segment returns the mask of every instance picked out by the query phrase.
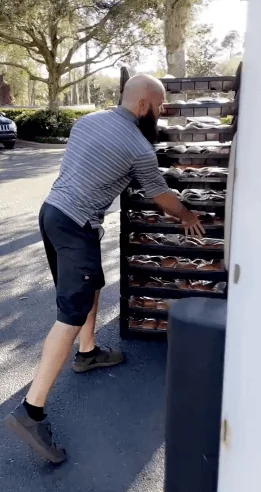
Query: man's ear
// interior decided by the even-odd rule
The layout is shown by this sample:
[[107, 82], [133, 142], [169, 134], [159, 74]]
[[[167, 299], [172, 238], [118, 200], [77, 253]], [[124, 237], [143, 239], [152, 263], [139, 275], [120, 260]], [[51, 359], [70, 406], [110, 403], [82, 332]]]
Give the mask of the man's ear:
[[139, 102], [139, 112], [140, 116], [143, 116], [147, 114], [148, 108], [148, 101], [145, 99], [141, 99]]

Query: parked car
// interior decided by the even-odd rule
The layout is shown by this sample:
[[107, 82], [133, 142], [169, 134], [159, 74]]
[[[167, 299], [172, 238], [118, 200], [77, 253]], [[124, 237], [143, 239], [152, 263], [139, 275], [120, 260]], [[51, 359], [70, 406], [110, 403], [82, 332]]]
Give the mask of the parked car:
[[6, 117], [5, 114], [0, 112], [0, 143], [3, 144], [6, 149], [12, 149], [14, 148], [17, 137], [17, 128], [15, 122]]

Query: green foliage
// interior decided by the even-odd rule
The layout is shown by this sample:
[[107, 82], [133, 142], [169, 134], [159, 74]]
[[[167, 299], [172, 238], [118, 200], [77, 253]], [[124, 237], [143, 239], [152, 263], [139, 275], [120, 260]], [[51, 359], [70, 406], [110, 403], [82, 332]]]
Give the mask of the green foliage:
[[204, 24], [197, 24], [192, 30], [190, 39], [188, 45], [188, 50], [187, 71], [189, 76], [211, 76], [215, 75], [218, 61], [217, 58], [220, 53], [221, 48], [216, 38], [213, 37], [212, 30], [212, 26]]
[[53, 144], [66, 144], [68, 140], [68, 138], [62, 137], [35, 137], [35, 139], [34, 141], [38, 143]]
[[232, 124], [233, 116], [225, 116], [227, 117], [222, 117], [221, 119], [221, 123], [224, 124]]
[[119, 100], [120, 93], [119, 92], [120, 87], [119, 86], [119, 79], [101, 75], [95, 77], [90, 80], [90, 89], [91, 99], [92, 103], [98, 107], [105, 108], [112, 105], [117, 105]]
[[222, 74], [223, 75], [235, 75], [235, 74], [240, 62], [243, 60], [242, 56], [235, 56], [227, 60], [225, 60], [218, 64], [218, 72]]
[[56, 142], [51, 142], [50, 139], [58, 140], [58, 142], [69, 137], [70, 132], [73, 125], [77, 119], [91, 112], [92, 111], [87, 111], [61, 110], [55, 114], [49, 110], [10, 110], [5, 110], [3, 107], [3, 111], [7, 117], [15, 121], [17, 125], [18, 137], [25, 140], [36, 141], [48, 141], [51, 143], [58, 143]]
[[234, 54], [236, 48], [239, 48], [239, 45], [242, 49], [242, 40], [240, 35], [237, 31], [233, 30], [227, 33], [222, 42], [222, 45], [221, 45], [223, 49], [228, 51], [230, 55], [230, 59], [233, 55], [233, 52]]
[[12, 109], [4, 107], [2, 108], [0, 108], [0, 112], [4, 113], [7, 118], [9, 118], [14, 121], [17, 122], [18, 117], [19, 117], [22, 115], [24, 115], [24, 117], [28, 117], [26, 116], [31, 115], [36, 111], [32, 109], [33, 110], [27, 109], [29, 110], [19, 109], [15, 109], [17, 108]]
[[[154, 0], [111, 0], [99, 2], [87, 0], [41, 0], [36, 2], [32, 0], [0, 0], [0, 42], [19, 47], [23, 52], [23, 57], [16, 59], [0, 60], [0, 64], [10, 65], [23, 70], [27, 73], [31, 81], [41, 82], [48, 87], [49, 109], [56, 110], [59, 100], [59, 95], [65, 90], [99, 71], [103, 68], [113, 66], [121, 60], [125, 60], [131, 55], [137, 59], [141, 48], [152, 49], [160, 39], [159, 34], [157, 13], [158, 2]], [[79, 55], [81, 49], [87, 45], [91, 48], [88, 57], [83, 60]], [[78, 69], [82, 69], [79, 77], [72, 77], [70, 81], [66, 81], [66, 75]], [[30, 61], [42, 66], [43, 70], [38, 71], [29, 63], [24, 61], [25, 54]]]

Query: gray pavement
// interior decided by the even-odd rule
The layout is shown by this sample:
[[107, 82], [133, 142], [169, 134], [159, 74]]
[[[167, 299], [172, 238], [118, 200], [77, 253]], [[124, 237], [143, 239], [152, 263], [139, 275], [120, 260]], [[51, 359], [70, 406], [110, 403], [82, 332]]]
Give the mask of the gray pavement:
[[[68, 363], [53, 390], [48, 405], [48, 412], [56, 433], [61, 439], [69, 455], [68, 463], [56, 468], [38, 460], [30, 450], [16, 439], [0, 424], [0, 491], [8, 492], [163, 492], [164, 387], [165, 379], [166, 344], [162, 342], [140, 341], [122, 341], [119, 336], [118, 318], [119, 312], [119, 214], [115, 212], [107, 216], [105, 225], [106, 233], [103, 243], [103, 260], [107, 283], [102, 294], [97, 330], [98, 342], [104, 345], [112, 345], [124, 349], [128, 362], [123, 366], [86, 375], [74, 375]], [[39, 208], [57, 174], [63, 153], [61, 149], [38, 149], [22, 147], [11, 151], [0, 150], [0, 382], [0, 419], [23, 398], [35, 371], [41, 350], [42, 342], [55, 319], [55, 300], [53, 288], [38, 230], [37, 219]]]

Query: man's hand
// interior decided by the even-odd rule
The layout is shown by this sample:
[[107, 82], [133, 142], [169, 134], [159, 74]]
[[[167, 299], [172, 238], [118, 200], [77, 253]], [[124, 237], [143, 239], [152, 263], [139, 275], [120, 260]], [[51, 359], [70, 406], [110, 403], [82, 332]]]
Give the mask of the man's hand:
[[205, 233], [204, 227], [202, 225], [199, 220], [197, 215], [192, 212], [188, 210], [186, 210], [186, 211], [183, 215], [182, 220], [182, 224], [184, 227], [185, 231], [185, 235], [188, 235], [197, 236], [201, 239]]

